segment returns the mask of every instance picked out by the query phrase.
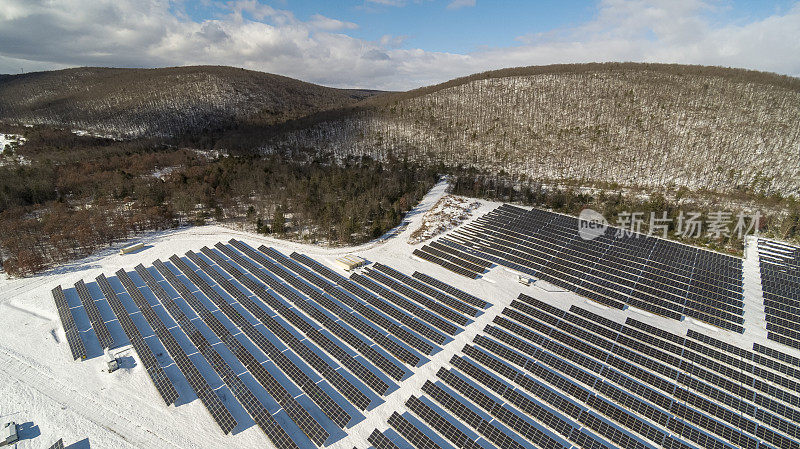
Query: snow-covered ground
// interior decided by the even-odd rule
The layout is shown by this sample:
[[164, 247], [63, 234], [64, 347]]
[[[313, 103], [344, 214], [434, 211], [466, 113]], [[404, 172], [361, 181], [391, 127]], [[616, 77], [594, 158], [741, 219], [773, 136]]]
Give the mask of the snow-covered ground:
[[[176, 406], [164, 406], [131, 349], [118, 348], [124, 368], [112, 374], [105, 373], [103, 357], [96, 357], [83, 362], [72, 361], [50, 290], [58, 285], [68, 288], [80, 279], [91, 280], [101, 273], [111, 275], [121, 267], [130, 272], [139, 262], [149, 266], [157, 258], [164, 260], [173, 254], [180, 254], [234, 238], [256, 247], [262, 244], [274, 247], [285, 254], [298, 251], [332, 267], [334, 258], [353, 252], [371, 262], [381, 262], [409, 275], [417, 269], [490, 302], [492, 306], [421, 366], [379, 405], [366, 413], [364, 419], [347, 429], [348, 435], [331, 444], [330, 448], [370, 447], [366, 439], [373, 429], [387, 429], [386, 421], [394, 410], [406, 410], [403, 405], [409, 396], [421, 394], [421, 385], [436, 373], [520, 293], [526, 293], [563, 308], [576, 304], [618, 321], [630, 316], [672, 332], [683, 334], [691, 328], [748, 349], [754, 339], [763, 340], [763, 331], [748, 326], [762, 327], [763, 305], [760, 301], [760, 279], [756, 273], [758, 253], [749, 246], [745, 266], [745, 281], [747, 332], [741, 335], [721, 330], [688, 318], [682, 322], [663, 318], [632, 308], [626, 311], [609, 309], [541, 281], [525, 286], [517, 283], [517, 273], [496, 266], [478, 280], [469, 280], [411, 255], [412, 251], [423, 243], [410, 245], [406, 242], [412, 231], [420, 226], [424, 215], [445, 194], [446, 182], [439, 182], [405, 218], [412, 223], [396, 235], [352, 248], [327, 248], [305, 245], [237, 231], [217, 226], [194, 227], [151, 234], [107, 250], [85, 259], [31, 278], [0, 281], [0, 423], [12, 420], [24, 425], [18, 449], [47, 447], [61, 437], [74, 447], [111, 448], [216, 448], [272, 447], [256, 425], [230, 435], [224, 436], [198, 400]], [[502, 204], [482, 201], [467, 223]], [[120, 256], [118, 248], [139, 241], [146, 247], [137, 253]], [[81, 332], [89, 329], [88, 319], [77, 323]], [[795, 355], [799, 352], [780, 346], [782, 351]]]
[[408, 240], [412, 244], [419, 243], [430, 239], [459, 225], [471, 217], [472, 213], [480, 206], [480, 202], [465, 197], [450, 195], [446, 195], [439, 200], [433, 207], [424, 214], [422, 221], [419, 227], [414, 230]]

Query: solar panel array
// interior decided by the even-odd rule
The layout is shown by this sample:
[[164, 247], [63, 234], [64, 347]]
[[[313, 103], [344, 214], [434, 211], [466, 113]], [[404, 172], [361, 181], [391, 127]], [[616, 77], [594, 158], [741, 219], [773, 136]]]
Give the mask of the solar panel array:
[[127, 310], [118, 297], [116, 292], [110, 284], [104, 274], [97, 276], [96, 281], [117, 319], [161, 397], [167, 405], [173, 404], [178, 398], [177, 391], [157, 360], [152, 350], [145, 341], [136, 325], [131, 318]]
[[[756, 344], [753, 352], [695, 331], [682, 336], [628, 317], [625, 323], [616, 322], [574, 305], [568, 311], [522, 294], [452, 360], [422, 387], [422, 396], [412, 395], [406, 403], [407, 411], [394, 413], [388, 424], [406, 441], [392, 440], [395, 447], [427, 448], [448, 445], [457, 448], [503, 447], [588, 448], [746, 448], [751, 449], [800, 448], [800, 369], [796, 358]], [[370, 442], [377, 448], [378, 437]]]
[[[421, 280], [384, 266], [366, 272], [362, 279], [348, 279], [308, 257], [295, 253], [290, 257], [263, 245], [259, 250], [235, 240], [196, 252], [188, 251], [184, 259], [173, 254], [167, 263], [157, 259], [150, 268], [140, 264], [133, 271], [117, 270], [115, 286], [101, 274], [95, 281], [165, 403], [172, 404], [179, 398], [175, 384], [185, 381], [198, 397], [225, 434], [238, 426], [232, 409], [237, 401], [277, 448], [286, 449], [326, 445], [335, 428], [344, 429], [354, 418], [391, 392], [440, 345], [448, 341], [490, 305], [433, 278]], [[97, 305], [103, 298], [93, 298], [90, 289], [81, 281], [74, 286], [102, 346], [111, 347], [114, 342]], [[74, 321], [60, 286], [52, 291], [66, 328], [74, 328]], [[392, 420], [402, 434], [422, 441], [425, 437], [414, 432], [413, 424], [398, 416]], [[171, 379], [162, 368], [174, 362], [181, 379]], [[246, 372], [259, 386], [242, 379]], [[307, 440], [297, 437], [299, 429]]]
[[233, 430], [237, 424], [231, 413], [218, 395], [210, 386], [176, 339], [165, 325], [136, 285], [124, 270], [120, 269], [115, 274], [137, 306], [151, 328], [155, 331], [156, 335], [187, 380], [192, 389], [224, 432], [226, 434]]
[[112, 348], [114, 344], [113, 338], [108, 330], [96, 304], [95, 303], [83, 280], [80, 280], [74, 284], [75, 289], [84, 308], [87, 313], [88, 317], [102, 348]]
[[479, 260], [484, 261], [483, 267], [492, 262], [534, 276], [608, 306], [623, 309], [629, 305], [663, 316], [679, 320], [687, 316], [736, 332], [744, 332], [742, 269], [742, 259], [640, 234], [631, 234], [611, 226], [591, 241], [580, 237], [578, 218], [540, 210], [527, 210], [505, 204], [435, 242], [439, 248], [447, 247], [450, 258], [432, 262], [447, 261], [451, 266], [457, 258], [461, 270]]
[[69, 347], [74, 360], [82, 359], [86, 359], [86, 350], [78, 329], [76, 325], [70, 308], [61, 286], [57, 286], [51, 292], [61, 321], [64, 329]]
[[762, 289], [767, 325], [768, 339], [796, 348], [800, 350], [800, 248], [762, 239], [758, 239], [758, 243]]

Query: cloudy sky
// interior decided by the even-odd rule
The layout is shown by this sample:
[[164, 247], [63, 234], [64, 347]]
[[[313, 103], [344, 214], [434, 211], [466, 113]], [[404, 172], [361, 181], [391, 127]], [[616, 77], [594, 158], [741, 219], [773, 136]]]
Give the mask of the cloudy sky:
[[203, 64], [228, 65], [280, 74], [330, 86], [404, 90], [490, 69], [543, 64], [597, 61], [636, 61], [685, 63], [740, 67], [800, 76], [800, 0], [783, 1], [737, 0], [321, 0], [0, 0], [0, 73], [15, 73], [79, 66], [152, 67]]

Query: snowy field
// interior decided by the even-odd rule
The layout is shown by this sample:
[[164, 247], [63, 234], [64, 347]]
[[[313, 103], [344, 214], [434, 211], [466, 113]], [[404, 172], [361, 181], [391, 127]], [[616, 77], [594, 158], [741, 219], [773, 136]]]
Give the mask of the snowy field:
[[[18, 449], [45, 448], [60, 438], [71, 448], [218, 448], [272, 447], [270, 442], [255, 424], [224, 436], [198, 399], [166, 407], [130, 347], [115, 348], [122, 360], [122, 369], [112, 374], [104, 373], [104, 357], [95, 357], [83, 362], [73, 362], [50, 291], [57, 284], [69, 289], [79, 279], [92, 280], [101, 273], [111, 275], [120, 268], [130, 271], [139, 263], [149, 266], [157, 258], [165, 260], [174, 253], [179, 255], [234, 238], [255, 247], [262, 244], [273, 247], [287, 255], [295, 250], [333, 268], [333, 259], [345, 254], [356, 254], [371, 262], [380, 262], [409, 275], [417, 269], [492, 303], [491, 307], [420, 367], [379, 405], [365, 413], [365, 418], [346, 429], [347, 433], [327, 447], [367, 449], [366, 437], [376, 428], [383, 431], [392, 412], [405, 410], [404, 402], [412, 395], [419, 395], [421, 386], [469, 342], [521, 292], [563, 308], [575, 304], [621, 322], [629, 316], [672, 332], [683, 334], [690, 328], [751, 350], [753, 340], [765, 341], [764, 318], [756, 245], [748, 244], [744, 266], [746, 332], [742, 335], [724, 331], [689, 318], [682, 322], [663, 318], [632, 308], [625, 311], [607, 308], [539, 280], [527, 287], [517, 283], [517, 273], [496, 266], [478, 280], [469, 280], [410, 255], [422, 242], [412, 246], [407, 242], [411, 232], [419, 227], [426, 211], [445, 195], [446, 182], [440, 182], [406, 218], [411, 223], [397, 235], [353, 248], [321, 248], [240, 232], [217, 226], [194, 227], [168, 232], [155, 233], [127, 243], [144, 243], [144, 250], [120, 257], [117, 247], [35, 277], [16, 280], [0, 280], [0, 423], [12, 420], [23, 426]], [[467, 222], [496, 208], [500, 203], [482, 201]], [[88, 319], [77, 323], [82, 332], [89, 328]], [[799, 357], [799, 352], [780, 346], [780, 350]], [[98, 348], [86, 347], [97, 354]], [[174, 365], [165, 370], [176, 370]]]

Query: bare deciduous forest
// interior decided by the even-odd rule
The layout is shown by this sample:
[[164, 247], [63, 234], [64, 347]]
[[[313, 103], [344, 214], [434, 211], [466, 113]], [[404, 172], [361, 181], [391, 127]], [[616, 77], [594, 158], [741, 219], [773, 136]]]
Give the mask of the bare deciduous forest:
[[598, 183], [645, 188], [675, 186], [722, 191], [743, 191], [797, 196], [800, 192], [800, 80], [744, 70], [683, 66], [631, 64], [594, 64], [506, 70], [474, 76], [402, 94], [381, 96], [367, 101], [368, 105], [339, 117], [324, 113], [309, 125], [280, 134], [261, 147], [265, 152], [301, 147], [339, 154], [369, 155], [379, 159], [390, 151], [403, 153], [415, 160], [436, 160], [451, 166], [464, 165], [483, 171], [536, 180], [575, 180], [588, 185]]
[[367, 90], [333, 89], [277, 75], [229, 67], [194, 66], [156, 69], [79, 68], [19, 75], [0, 75], [0, 119], [8, 123], [60, 126], [115, 137], [170, 137], [234, 127], [251, 122], [269, 125], [327, 109], [346, 105], [378, 93]]

